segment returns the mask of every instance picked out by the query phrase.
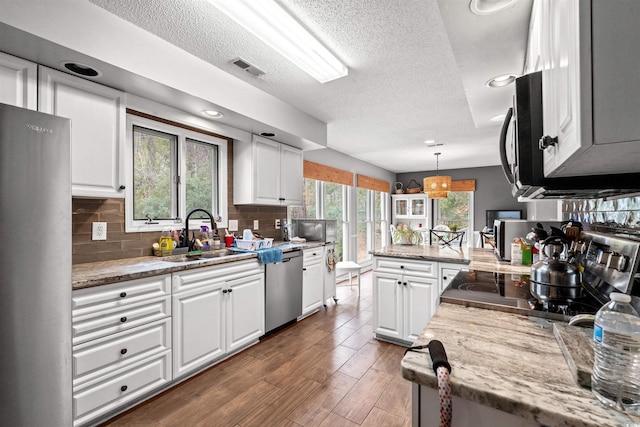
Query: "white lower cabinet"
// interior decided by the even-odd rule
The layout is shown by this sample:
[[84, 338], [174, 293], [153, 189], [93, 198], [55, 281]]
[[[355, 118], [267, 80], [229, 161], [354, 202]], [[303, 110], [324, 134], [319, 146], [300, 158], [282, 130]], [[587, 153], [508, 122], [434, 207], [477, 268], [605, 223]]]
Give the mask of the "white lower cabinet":
[[460, 270], [466, 266], [465, 264], [447, 263], [440, 263], [439, 282], [440, 283], [439, 294], [440, 294], [447, 288], [449, 284]]
[[439, 293], [438, 274], [438, 262], [405, 260], [398, 258], [374, 257], [373, 290], [373, 327], [376, 337], [404, 344], [412, 344], [436, 311]]
[[303, 251], [303, 275], [302, 312], [302, 316], [309, 315], [323, 306], [324, 278], [324, 256], [323, 248], [319, 248], [311, 249]]
[[265, 322], [264, 313], [264, 267], [255, 260], [244, 262], [237, 262], [216, 266], [195, 269], [173, 274], [173, 334], [174, 338], [173, 353], [173, 370], [174, 378], [185, 376], [204, 366], [257, 341], [264, 333]]
[[172, 343], [171, 330], [171, 275], [162, 275], [74, 291], [72, 296], [73, 364], [73, 404], [74, 426], [82, 425], [117, 409], [172, 381], [171, 354]]

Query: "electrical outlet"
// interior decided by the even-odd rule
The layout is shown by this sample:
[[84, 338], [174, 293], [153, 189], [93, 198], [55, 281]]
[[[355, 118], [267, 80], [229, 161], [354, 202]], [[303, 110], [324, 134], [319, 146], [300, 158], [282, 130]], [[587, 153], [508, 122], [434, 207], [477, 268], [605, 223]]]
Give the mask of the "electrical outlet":
[[254, 220], [253, 223], [253, 228], [254, 230], [258, 230], [259, 228], [259, 220]]
[[107, 240], [107, 223], [105, 222], [93, 222], [92, 225], [92, 240]]
[[280, 219], [275, 219], [275, 229], [279, 229], [281, 228], [281, 224]]
[[237, 231], [238, 231], [238, 220], [229, 220], [228, 223], [228, 229], [230, 232]]

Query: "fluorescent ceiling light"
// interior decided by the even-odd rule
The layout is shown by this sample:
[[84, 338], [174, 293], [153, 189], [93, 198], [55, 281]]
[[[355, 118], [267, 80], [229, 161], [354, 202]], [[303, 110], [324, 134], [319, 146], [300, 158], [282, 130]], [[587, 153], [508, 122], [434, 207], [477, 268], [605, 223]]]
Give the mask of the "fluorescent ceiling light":
[[349, 70], [328, 50], [279, 5], [273, 0], [209, 0], [213, 5], [277, 51], [320, 82], [324, 83], [347, 75]]

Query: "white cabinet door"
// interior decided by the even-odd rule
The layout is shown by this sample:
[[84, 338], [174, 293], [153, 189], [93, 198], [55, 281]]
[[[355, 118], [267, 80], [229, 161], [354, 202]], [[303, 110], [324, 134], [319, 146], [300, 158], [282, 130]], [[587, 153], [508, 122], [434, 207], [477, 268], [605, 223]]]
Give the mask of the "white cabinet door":
[[225, 352], [225, 337], [224, 296], [223, 291], [227, 289], [223, 281], [180, 293], [173, 296], [173, 376], [177, 378], [190, 372], [205, 364], [223, 356]]
[[0, 103], [12, 105], [19, 107], [37, 110], [37, 64], [22, 59], [17, 57], [0, 52]]
[[226, 352], [230, 354], [255, 341], [265, 333], [265, 286], [263, 273], [227, 282], [227, 292], [225, 296], [226, 324]]
[[[580, 2], [576, 0], [554, 2], [549, 2], [549, 12], [546, 18], [549, 24], [548, 38], [543, 49], [546, 60], [543, 72], [543, 119], [544, 135], [557, 138], [557, 143], [544, 150], [544, 171], [546, 176], [551, 176], [572, 155], [581, 149], [583, 137], [589, 145], [593, 135], [584, 134], [580, 124], [580, 113], [581, 103], [590, 93], [582, 93], [581, 86], [591, 79], [591, 75], [586, 68], [580, 74], [581, 46], [579, 22]], [[588, 97], [585, 101], [591, 102]]]
[[123, 92], [92, 82], [40, 66], [38, 110], [71, 119], [72, 125], [72, 194], [76, 196], [124, 198], [123, 154], [125, 135], [125, 112]]
[[542, 59], [541, 55], [543, 39], [542, 19], [544, 14], [543, 9], [547, 6], [546, 1], [536, 0], [533, 3], [530, 23], [526, 57], [525, 61], [524, 74], [526, 74], [542, 70]]
[[392, 274], [374, 272], [373, 277], [373, 332], [382, 336], [398, 340], [404, 340], [403, 327], [403, 288], [401, 279], [398, 275]]
[[307, 264], [305, 263], [303, 270], [303, 279], [302, 314], [305, 315], [317, 310], [323, 305], [323, 275], [322, 252], [321, 248], [318, 248], [318, 256], [314, 260]]
[[441, 263], [440, 266], [440, 283], [439, 292], [440, 294], [447, 288], [449, 284], [456, 275], [465, 265], [461, 264]]
[[302, 151], [253, 134], [252, 142], [235, 141], [233, 146], [234, 154], [234, 204], [243, 204], [272, 205], [282, 206], [296, 204], [302, 204], [303, 182], [303, 166]]
[[403, 339], [410, 342], [414, 342], [425, 327], [435, 312], [437, 307], [438, 297], [439, 296], [437, 279], [427, 279], [418, 277], [406, 276], [402, 279], [404, 322]]
[[255, 198], [255, 202], [259, 204], [279, 204], [281, 191], [281, 173], [280, 144], [276, 142], [264, 139], [258, 139], [256, 138], [254, 142], [254, 168]]
[[303, 205], [303, 155], [301, 150], [289, 146], [281, 145], [280, 167], [281, 171], [281, 183], [280, 181], [282, 203], [288, 205]]

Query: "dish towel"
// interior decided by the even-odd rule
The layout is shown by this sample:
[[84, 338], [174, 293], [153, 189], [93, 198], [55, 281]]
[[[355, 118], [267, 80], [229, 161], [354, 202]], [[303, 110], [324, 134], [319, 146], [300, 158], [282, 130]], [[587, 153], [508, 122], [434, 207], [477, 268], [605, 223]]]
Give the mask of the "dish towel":
[[235, 248], [231, 247], [233, 248], [228, 248], [232, 251], [237, 252], [256, 253], [260, 262], [264, 264], [271, 263], [282, 262], [283, 254], [282, 250], [278, 248], [270, 248], [258, 250], [248, 250]]
[[256, 251], [259, 259], [263, 264], [272, 263], [282, 262], [283, 257], [283, 253], [281, 249], [277, 248], [266, 248], [268, 249], [263, 249]]

